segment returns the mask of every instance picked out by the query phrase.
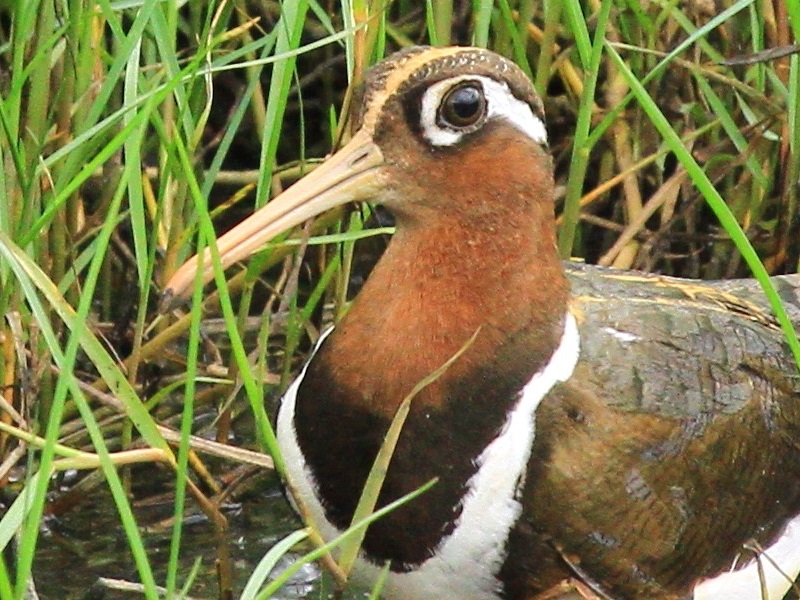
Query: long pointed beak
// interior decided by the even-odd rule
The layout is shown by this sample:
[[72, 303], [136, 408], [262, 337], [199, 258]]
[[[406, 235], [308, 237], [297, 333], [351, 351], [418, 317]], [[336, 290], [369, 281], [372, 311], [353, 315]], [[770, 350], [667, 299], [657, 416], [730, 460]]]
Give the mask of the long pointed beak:
[[[382, 188], [384, 159], [380, 150], [366, 131], [360, 130], [348, 143], [309, 174], [217, 240], [217, 244], [222, 264], [226, 268], [235, 262], [245, 259], [280, 234], [331, 208], [350, 202], [375, 198]], [[201, 261], [199, 255], [195, 255], [179, 268], [169, 281], [162, 298], [162, 305], [170, 305], [175, 299], [187, 299]], [[213, 279], [213, 268], [210, 252], [206, 248], [202, 263], [204, 284]]]

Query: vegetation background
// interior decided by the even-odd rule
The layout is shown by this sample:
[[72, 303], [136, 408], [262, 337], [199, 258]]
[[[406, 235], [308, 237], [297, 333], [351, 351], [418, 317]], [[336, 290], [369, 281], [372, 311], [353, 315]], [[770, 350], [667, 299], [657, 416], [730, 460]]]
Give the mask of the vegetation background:
[[[337, 316], [364, 278], [391, 226], [367, 206], [317, 219], [305, 241], [274, 244], [250, 263], [229, 273], [229, 286], [196, 291], [190, 310], [157, 311], [163, 284], [188, 255], [310, 169], [334, 145], [349, 83], [383, 55], [410, 44], [471, 44], [489, 47], [518, 61], [544, 97], [559, 187], [555, 202], [561, 254], [605, 265], [705, 279], [796, 272], [800, 253], [797, 201], [800, 172], [800, 4], [792, 0], [293, 0], [242, 0], [4, 0], [0, 8], [0, 448], [0, 600], [25, 598], [47, 585], [56, 598], [67, 572], [42, 557], [61, 521], [92, 511], [97, 497], [112, 498], [109, 527], [136, 593], [143, 596], [268, 597], [280, 584], [257, 590], [283, 552], [312, 533], [290, 520], [272, 477], [252, 494], [258, 512], [267, 496], [283, 515], [284, 537], [258, 566], [235, 569], [230, 529], [255, 473], [268, 473], [277, 457], [269, 421], [276, 398], [324, 323]], [[157, 496], [166, 511], [157, 543], [142, 500]], [[99, 573], [118, 578], [119, 567], [104, 552], [87, 558]], [[210, 534], [199, 543], [188, 530], [199, 527]], [[102, 580], [103, 589], [122, 586], [120, 581]]]

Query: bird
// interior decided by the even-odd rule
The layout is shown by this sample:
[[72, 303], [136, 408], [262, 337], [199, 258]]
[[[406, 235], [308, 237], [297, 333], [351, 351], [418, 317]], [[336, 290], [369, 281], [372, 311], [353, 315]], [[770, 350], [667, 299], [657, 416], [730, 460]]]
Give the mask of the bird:
[[[223, 266], [243, 260], [282, 233], [334, 207], [363, 200], [383, 205], [397, 220], [393, 239], [344, 316], [320, 337], [311, 356], [282, 398], [275, 425], [290, 484], [327, 540], [349, 527], [367, 475], [401, 401], [434, 372], [440, 375], [414, 395], [377, 501], [381, 507], [435, 479], [430, 490], [370, 524], [362, 545], [356, 574], [369, 582], [389, 563], [384, 599], [532, 599], [567, 580], [580, 581], [598, 597], [619, 599], [778, 600], [789, 590], [800, 572], [800, 390], [796, 365], [778, 325], [751, 283], [704, 282], [563, 263], [556, 248], [554, 178], [542, 101], [521, 67], [482, 47], [419, 47], [403, 49], [371, 67], [353, 100], [350, 140], [310, 173], [216, 241]], [[206, 283], [213, 277], [209, 254], [189, 259], [166, 284], [166, 298], [187, 298], [199, 268]], [[797, 295], [792, 281], [776, 279], [784, 295]]]

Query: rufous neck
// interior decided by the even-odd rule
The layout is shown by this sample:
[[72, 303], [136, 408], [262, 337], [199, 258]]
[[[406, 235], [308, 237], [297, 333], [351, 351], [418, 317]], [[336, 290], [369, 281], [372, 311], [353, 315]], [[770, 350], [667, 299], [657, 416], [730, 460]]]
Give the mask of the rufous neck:
[[[400, 222], [394, 239], [330, 341], [330, 355], [340, 357], [341, 368], [337, 374], [357, 389], [385, 388], [372, 399], [392, 397], [390, 412], [417, 382], [437, 369], [462, 348], [478, 332], [474, 342], [443, 379], [454, 379], [494, 363], [498, 373], [515, 367], [523, 377], [531, 375], [547, 361], [561, 339], [569, 292], [556, 251], [552, 229], [538, 230], [529, 225], [498, 221], [495, 226], [488, 215], [479, 223], [447, 216], [431, 221]], [[422, 397], [437, 403], [437, 385]]]

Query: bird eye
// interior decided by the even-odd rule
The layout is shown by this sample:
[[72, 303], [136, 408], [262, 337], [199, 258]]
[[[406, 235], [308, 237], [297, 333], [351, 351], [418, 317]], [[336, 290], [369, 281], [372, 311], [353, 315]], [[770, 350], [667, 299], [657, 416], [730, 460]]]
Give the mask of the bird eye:
[[467, 129], [475, 127], [486, 116], [487, 108], [486, 98], [481, 83], [474, 81], [464, 81], [454, 86], [446, 93], [441, 102], [436, 120], [439, 125], [455, 129]]

